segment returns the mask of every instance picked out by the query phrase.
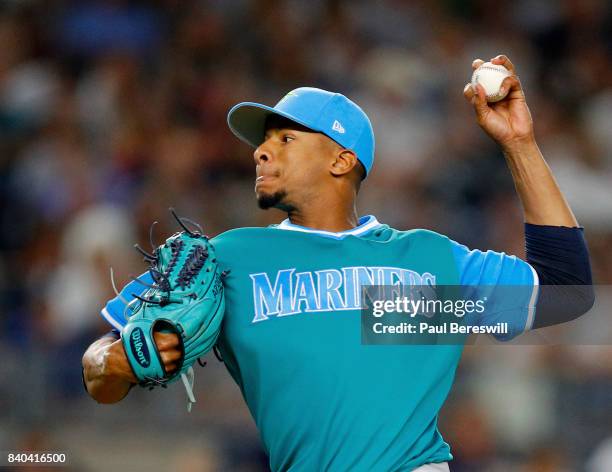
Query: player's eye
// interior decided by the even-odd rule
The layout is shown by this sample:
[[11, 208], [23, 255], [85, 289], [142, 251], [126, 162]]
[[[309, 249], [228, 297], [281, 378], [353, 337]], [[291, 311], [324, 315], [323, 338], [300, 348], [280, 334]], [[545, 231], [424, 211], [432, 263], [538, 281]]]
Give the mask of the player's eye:
[[282, 142], [287, 143], [295, 139], [292, 135], [284, 134], [282, 137]]

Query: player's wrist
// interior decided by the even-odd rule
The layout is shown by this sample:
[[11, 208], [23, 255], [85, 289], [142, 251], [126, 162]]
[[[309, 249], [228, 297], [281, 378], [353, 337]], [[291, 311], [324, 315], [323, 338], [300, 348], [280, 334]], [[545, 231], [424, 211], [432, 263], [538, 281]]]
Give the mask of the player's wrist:
[[519, 157], [521, 156], [528, 155], [534, 152], [539, 152], [539, 149], [533, 133], [527, 135], [513, 138], [503, 142], [499, 142], [502, 151], [507, 158]]
[[103, 376], [110, 379], [120, 379], [133, 384], [138, 383], [129, 365], [122, 342], [120, 339], [111, 344], [103, 355], [102, 372]]

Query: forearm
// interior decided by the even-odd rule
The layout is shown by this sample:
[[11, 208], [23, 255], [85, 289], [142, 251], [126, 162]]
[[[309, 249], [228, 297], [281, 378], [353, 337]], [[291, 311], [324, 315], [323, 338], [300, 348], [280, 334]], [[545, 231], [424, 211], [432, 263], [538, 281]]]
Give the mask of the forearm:
[[134, 384], [129, 377], [130, 373], [125, 370], [126, 366], [121, 362], [120, 358], [117, 354], [118, 349], [123, 349], [121, 341], [108, 336], [95, 341], [87, 350], [84, 355], [82, 360], [83, 368], [83, 377], [86, 388], [90, 396], [100, 403], [115, 403], [123, 399]]
[[538, 225], [577, 227], [578, 224], [553, 175], [534, 139], [529, 139], [518, 143], [512, 143], [502, 147], [506, 160], [511, 172], [515, 187], [523, 207], [525, 222]]

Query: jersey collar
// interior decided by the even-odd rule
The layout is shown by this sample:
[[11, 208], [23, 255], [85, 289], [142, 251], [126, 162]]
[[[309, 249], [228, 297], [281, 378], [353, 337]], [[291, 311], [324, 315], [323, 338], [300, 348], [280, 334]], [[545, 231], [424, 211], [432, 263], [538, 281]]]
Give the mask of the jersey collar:
[[352, 236], [363, 235], [377, 227], [381, 226], [375, 216], [371, 215], [365, 215], [367, 216], [360, 217], [358, 221], [358, 226], [352, 229], [340, 232], [332, 232], [312, 229], [310, 228], [292, 224], [289, 219], [286, 219], [279, 224], [276, 228], [278, 229], [316, 234], [337, 239], [341, 239], [347, 236], [352, 235]]

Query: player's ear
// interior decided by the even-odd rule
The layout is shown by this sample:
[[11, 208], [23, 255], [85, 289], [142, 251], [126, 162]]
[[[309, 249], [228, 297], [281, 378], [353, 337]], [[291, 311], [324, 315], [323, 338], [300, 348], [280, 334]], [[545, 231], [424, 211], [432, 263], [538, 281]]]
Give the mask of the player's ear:
[[345, 175], [349, 173], [357, 166], [358, 162], [356, 154], [351, 150], [347, 149], [339, 148], [335, 155], [335, 158], [332, 163], [330, 167], [330, 171], [334, 176], [338, 176]]

